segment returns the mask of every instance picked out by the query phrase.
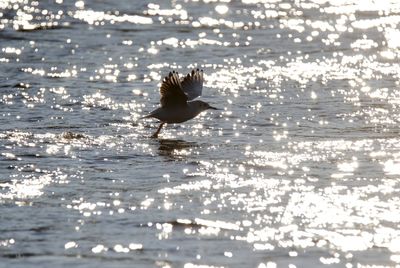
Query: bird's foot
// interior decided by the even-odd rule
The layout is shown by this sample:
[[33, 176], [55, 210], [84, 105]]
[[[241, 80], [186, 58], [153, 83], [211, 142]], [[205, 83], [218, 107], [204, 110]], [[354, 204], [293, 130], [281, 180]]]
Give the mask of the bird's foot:
[[157, 130], [151, 137], [152, 138], [158, 138], [158, 134], [159, 134], [162, 128], [165, 123], [161, 123]]

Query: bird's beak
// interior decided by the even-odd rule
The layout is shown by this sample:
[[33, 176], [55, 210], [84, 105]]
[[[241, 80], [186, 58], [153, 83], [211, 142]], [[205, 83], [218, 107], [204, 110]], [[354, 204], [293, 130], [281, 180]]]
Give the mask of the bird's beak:
[[209, 106], [208, 109], [219, 110], [221, 110], [217, 108], [212, 106]]

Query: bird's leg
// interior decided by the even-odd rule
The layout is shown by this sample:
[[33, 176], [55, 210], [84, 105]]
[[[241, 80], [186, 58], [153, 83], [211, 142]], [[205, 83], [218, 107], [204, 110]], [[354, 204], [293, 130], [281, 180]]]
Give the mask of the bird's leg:
[[159, 133], [160, 133], [160, 132], [162, 128], [165, 123], [163, 121], [159, 126], [157, 130], [151, 137], [152, 138], [157, 138]]

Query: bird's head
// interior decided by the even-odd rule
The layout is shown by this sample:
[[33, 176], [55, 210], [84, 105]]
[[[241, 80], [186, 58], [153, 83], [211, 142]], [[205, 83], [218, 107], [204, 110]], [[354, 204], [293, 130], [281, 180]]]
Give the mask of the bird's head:
[[192, 102], [195, 108], [198, 112], [201, 112], [209, 109], [218, 110], [217, 108], [211, 106], [207, 103], [199, 100]]

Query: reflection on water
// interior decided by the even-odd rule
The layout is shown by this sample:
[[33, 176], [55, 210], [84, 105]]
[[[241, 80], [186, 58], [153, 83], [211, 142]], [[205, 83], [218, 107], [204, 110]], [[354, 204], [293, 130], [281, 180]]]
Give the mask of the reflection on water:
[[[399, 74], [399, 1], [279, 1], [244, 0], [238, 1], [100, 1], [50, 1], [0, 0], [0, 207], [1, 219], [0, 256], [5, 267], [75, 266], [146, 267], [396, 267], [400, 264], [399, 200], [400, 150], [398, 123], [400, 111]], [[189, 122], [165, 128], [159, 140], [148, 139], [157, 124], [137, 120], [158, 105], [160, 79], [173, 69], [185, 74], [196, 66], [205, 69], [205, 100], [222, 109], [219, 113], [208, 112]]]
[[187, 142], [183, 140], [161, 139], [160, 139], [156, 141], [160, 144], [159, 145], [158, 151], [160, 156], [166, 156], [175, 159], [185, 158], [185, 156], [188, 156], [192, 154], [194, 149], [198, 146], [196, 142]]

